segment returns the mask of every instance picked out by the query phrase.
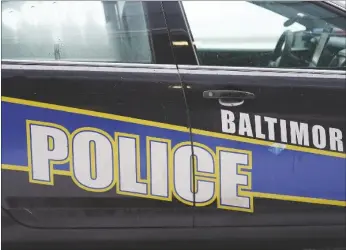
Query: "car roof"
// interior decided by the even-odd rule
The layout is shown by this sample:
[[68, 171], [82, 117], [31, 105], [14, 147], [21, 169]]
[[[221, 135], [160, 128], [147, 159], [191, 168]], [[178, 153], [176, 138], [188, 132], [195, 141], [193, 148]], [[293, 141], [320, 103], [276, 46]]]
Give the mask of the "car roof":
[[330, 2], [339, 6], [346, 8], [346, 1], [334, 0], [332, 0], [327, 2]]

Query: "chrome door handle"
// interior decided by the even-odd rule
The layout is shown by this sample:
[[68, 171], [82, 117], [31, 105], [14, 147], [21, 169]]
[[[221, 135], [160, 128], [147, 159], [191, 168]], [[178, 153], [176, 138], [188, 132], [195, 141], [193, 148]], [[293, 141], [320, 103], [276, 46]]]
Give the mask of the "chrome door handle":
[[227, 107], [238, 106], [243, 104], [245, 100], [252, 99], [256, 98], [254, 94], [250, 92], [234, 90], [208, 90], [203, 92], [203, 97], [207, 99], [218, 99], [220, 104]]

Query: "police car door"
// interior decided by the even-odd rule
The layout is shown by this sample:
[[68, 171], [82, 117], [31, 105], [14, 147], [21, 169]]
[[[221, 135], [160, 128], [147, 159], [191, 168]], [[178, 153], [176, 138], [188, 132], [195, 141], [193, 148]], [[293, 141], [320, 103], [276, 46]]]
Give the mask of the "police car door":
[[173, 198], [171, 182], [171, 151], [176, 144], [189, 140], [185, 102], [179, 78], [173, 58], [160, 2], [120, 1], [83, 1], [79, 2], [61, 1], [50, 2], [8, 1], [2, 4], [2, 193], [2, 205], [15, 219], [28, 226], [44, 228], [60, 228], [165, 227], [188, 227], [192, 225], [192, 214], [187, 206]]
[[[338, 225], [343, 223], [345, 200], [345, 147], [344, 143], [345, 123], [345, 60], [341, 55], [345, 47], [344, 13], [328, 4], [308, 2], [293, 2], [199, 1], [185, 1], [164, 4], [170, 29], [179, 71], [185, 88], [191, 122], [194, 159], [195, 206], [199, 207], [195, 216], [195, 226], [235, 226], [320, 225], [333, 224]], [[185, 22], [177, 23], [179, 14]], [[332, 27], [327, 33], [324, 27]]]

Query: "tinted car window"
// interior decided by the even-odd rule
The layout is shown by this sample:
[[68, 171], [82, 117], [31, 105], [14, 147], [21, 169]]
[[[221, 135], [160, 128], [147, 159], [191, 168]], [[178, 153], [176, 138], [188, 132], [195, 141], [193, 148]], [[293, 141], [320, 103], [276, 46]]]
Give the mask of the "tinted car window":
[[147, 28], [146, 15], [142, 2], [109, 1], [105, 2], [99, 1], [11, 1], [2, 3], [2, 59], [50, 60], [83, 61], [124, 62], [149, 63], [153, 62], [153, 57], [151, 52], [150, 33]]
[[200, 65], [238, 66], [243, 67], [266, 67], [321, 68], [339, 68], [345, 67], [345, 63], [333, 64], [333, 59], [343, 57], [346, 44], [345, 28], [342, 24], [346, 21], [335, 14], [312, 3], [306, 2], [280, 2], [258, 1], [254, 2], [240, 1], [183, 1], [182, 4], [194, 43]]

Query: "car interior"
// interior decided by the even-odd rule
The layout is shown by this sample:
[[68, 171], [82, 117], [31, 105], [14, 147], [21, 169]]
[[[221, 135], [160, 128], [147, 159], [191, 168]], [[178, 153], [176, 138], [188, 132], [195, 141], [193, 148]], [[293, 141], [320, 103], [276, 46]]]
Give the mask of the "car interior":
[[[283, 24], [285, 30], [278, 39], [274, 50], [252, 49], [216, 49], [200, 48], [196, 49], [197, 56], [201, 65], [226, 66], [242, 67], [301, 68], [337, 69], [346, 70], [346, 32], [343, 18], [337, 15], [333, 15], [322, 8], [309, 2], [285, 2], [255, 1], [251, 3], [281, 15], [288, 19]], [[306, 30], [291, 31], [290, 26], [295, 23], [298, 23], [304, 26]]]

